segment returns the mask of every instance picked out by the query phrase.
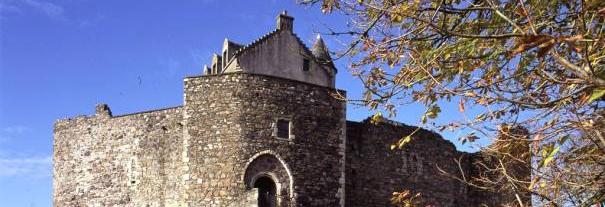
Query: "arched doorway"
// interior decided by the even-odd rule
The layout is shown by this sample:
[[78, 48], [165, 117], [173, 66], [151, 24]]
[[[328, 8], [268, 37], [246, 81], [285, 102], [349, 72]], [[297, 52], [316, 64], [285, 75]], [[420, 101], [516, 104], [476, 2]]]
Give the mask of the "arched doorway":
[[295, 200], [292, 195], [292, 178], [288, 168], [285, 162], [275, 154], [267, 151], [263, 151], [251, 157], [245, 166], [245, 170], [242, 178], [248, 192], [254, 194], [247, 194], [246, 198], [246, 202], [252, 204], [256, 204], [260, 207], [282, 207], [294, 205]]
[[258, 204], [258, 207], [276, 207], [277, 202], [276, 191], [276, 185], [274, 181], [270, 178], [266, 176], [262, 176], [255, 181], [254, 186], [258, 191], [258, 196], [257, 200]]

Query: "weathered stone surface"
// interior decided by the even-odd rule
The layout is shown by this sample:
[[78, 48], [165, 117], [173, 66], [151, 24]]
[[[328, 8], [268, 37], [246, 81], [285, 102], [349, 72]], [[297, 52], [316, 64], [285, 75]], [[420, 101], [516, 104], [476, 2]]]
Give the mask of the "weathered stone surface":
[[[426, 203], [438, 206], [477, 206], [482, 203], [497, 204], [501, 200], [510, 200], [510, 192], [488, 193], [468, 188], [459, 182], [439, 174], [437, 167], [452, 173], [463, 171], [471, 174], [481, 172], [471, 166], [474, 161], [487, 159], [480, 154], [469, 154], [456, 151], [453, 145], [436, 134], [422, 129], [415, 136], [414, 141], [401, 150], [391, 151], [388, 146], [417, 128], [387, 121], [377, 125], [366, 122], [346, 122], [346, 103], [333, 97], [336, 92], [345, 97], [345, 92], [334, 89], [334, 75], [336, 71], [322, 42], [321, 60], [331, 64], [320, 64], [309, 55], [313, 55], [292, 33], [292, 21], [283, 14], [277, 30], [262, 40], [246, 46], [227, 44], [225, 63], [214, 62], [215, 71], [206, 71], [209, 75], [184, 78], [184, 106], [117, 116], [113, 116], [109, 107], [103, 104], [97, 106], [94, 116], [82, 116], [55, 122], [54, 134], [54, 206], [210, 206], [254, 206], [260, 197], [274, 194], [276, 206], [389, 206], [392, 192], [409, 189], [422, 193]], [[287, 136], [277, 132], [277, 120], [289, 121]], [[313, 59], [308, 71], [300, 71], [305, 58]], [[228, 68], [218, 72], [218, 65]], [[266, 185], [257, 184], [261, 179]], [[287, 52], [294, 47], [295, 52]]]
[[[250, 190], [254, 176], [261, 174], [269, 175], [277, 181], [279, 200], [283, 206], [294, 204], [302, 206], [339, 206], [342, 195], [338, 193], [342, 186], [340, 182], [344, 160], [341, 144], [344, 142], [345, 104], [329, 96], [336, 90], [330, 88], [303, 83], [286, 79], [259, 75], [233, 73], [224, 75], [195, 77], [184, 80], [186, 94], [184, 111], [187, 118], [185, 128], [189, 161], [190, 169], [192, 180], [188, 182], [187, 202], [191, 205], [198, 204], [202, 206], [227, 205], [238, 200]], [[290, 139], [277, 138], [274, 133], [274, 125], [278, 118], [285, 118], [291, 121], [291, 134]], [[203, 180], [201, 184], [192, 182], [198, 179]], [[213, 195], [210, 199], [206, 195]]]
[[181, 107], [173, 108], [116, 117], [112, 117], [108, 114], [99, 114], [89, 117], [78, 117], [71, 119], [58, 121], [55, 125], [54, 134], [54, 206], [161, 206], [165, 203], [178, 203], [181, 189], [176, 181], [181, 169], [180, 155], [182, 134], [182, 114]]
[[391, 197], [393, 192], [400, 192], [405, 189], [411, 190], [415, 193], [420, 193], [427, 203], [436, 206], [469, 206], [467, 195], [468, 187], [460, 182], [442, 175], [438, 169], [457, 174], [460, 170], [455, 160], [459, 160], [464, 170], [468, 171], [469, 154], [456, 151], [454, 145], [441, 138], [438, 134], [421, 129], [414, 134], [412, 141], [402, 149], [391, 150], [390, 146], [400, 139], [412, 133], [417, 127], [410, 126], [388, 121], [372, 124], [367, 120], [361, 123], [353, 122], [347, 122], [347, 161], [346, 165], [347, 179], [346, 193], [348, 206], [389, 206]]

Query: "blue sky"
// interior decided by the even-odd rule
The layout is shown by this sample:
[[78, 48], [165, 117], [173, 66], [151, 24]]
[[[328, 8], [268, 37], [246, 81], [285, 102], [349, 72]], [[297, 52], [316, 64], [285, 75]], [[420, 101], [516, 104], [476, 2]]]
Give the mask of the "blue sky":
[[[323, 16], [317, 7], [304, 7], [287, 0], [229, 1], [208, 0], [186, 1], [121, 1], [59, 0], [55, 1], [39, 0], [0, 0], [0, 207], [41, 206], [51, 206], [52, 192], [52, 126], [56, 119], [94, 113], [94, 105], [101, 102], [109, 104], [115, 115], [171, 106], [182, 105], [182, 77], [200, 74], [202, 66], [209, 63], [212, 52], [219, 51], [225, 37], [240, 43], [248, 43], [275, 28], [275, 16], [285, 8], [295, 19], [295, 31], [302, 40], [311, 46], [317, 31], [325, 31], [326, 25], [335, 28], [342, 27], [346, 20], [338, 15]], [[362, 85], [346, 70], [347, 60], [338, 60], [337, 88], [348, 90], [350, 98], [360, 97]], [[423, 109], [415, 104], [399, 108], [398, 121], [410, 124], [417, 124]], [[363, 107], [349, 106], [347, 111], [349, 120], [360, 120], [370, 115]], [[443, 108], [443, 119], [459, 116], [453, 112], [456, 107]], [[329, 37], [325, 37], [329, 47], [339, 48], [338, 41]], [[457, 144], [456, 133], [443, 134]], [[459, 149], [473, 151], [470, 147], [457, 145]]]

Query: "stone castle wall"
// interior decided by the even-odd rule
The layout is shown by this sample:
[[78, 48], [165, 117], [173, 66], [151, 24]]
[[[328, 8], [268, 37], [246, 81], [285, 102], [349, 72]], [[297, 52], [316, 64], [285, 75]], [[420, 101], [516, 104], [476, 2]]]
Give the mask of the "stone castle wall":
[[[345, 103], [332, 97], [334, 93], [345, 93], [331, 88], [275, 77], [242, 73], [187, 77], [184, 82], [184, 106], [113, 117], [107, 106], [98, 106], [96, 115], [56, 121], [54, 136], [54, 206], [241, 206], [253, 203], [258, 195], [254, 185], [255, 181], [264, 176], [276, 181], [278, 202], [282, 206], [389, 206], [392, 194], [408, 188], [414, 193], [421, 193], [425, 203], [437, 206], [478, 206], [483, 203], [497, 205], [502, 201], [510, 201], [510, 192], [484, 192], [470, 188], [460, 182], [441, 174], [439, 168], [458, 177], [461, 169], [468, 177], [482, 172], [471, 164], [489, 158], [479, 153], [471, 154], [456, 151], [455, 146], [435, 133], [420, 129], [402, 150], [390, 150], [391, 144], [414, 131], [415, 127], [385, 120], [377, 124], [367, 122], [347, 122], [345, 118]], [[291, 121], [289, 138], [277, 138], [274, 125], [279, 118]]]
[[[344, 164], [343, 147], [345, 123], [345, 104], [329, 96], [334, 89], [273, 77], [240, 73], [186, 78], [185, 85], [186, 146], [190, 176], [187, 182], [187, 201], [190, 206], [238, 206], [245, 196], [250, 194], [255, 173], [263, 172], [278, 181], [278, 202], [283, 205], [310, 206], [339, 206], [342, 201], [342, 168]], [[280, 118], [291, 120], [291, 139], [276, 138], [274, 132], [274, 123]]]
[[400, 149], [391, 150], [390, 146], [414, 131], [416, 127], [385, 121], [373, 124], [367, 120], [363, 122], [347, 122], [347, 163], [346, 167], [347, 187], [347, 206], [390, 206], [390, 200], [394, 192], [400, 192], [407, 188], [414, 193], [421, 193], [422, 197], [426, 199], [425, 203], [437, 206], [472, 206], [467, 199], [467, 187], [460, 182], [441, 175], [439, 168], [457, 175], [460, 170], [455, 160], [460, 160], [463, 169], [468, 171], [468, 154], [456, 151], [454, 145], [443, 139], [438, 134], [421, 129], [414, 134], [412, 141]]
[[166, 203], [176, 203], [180, 198], [180, 188], [177, 181], [180, 169], [180, 148], [182, 127], [181, 123], [182, 117], [180, 107], [118, 117], [111, 117], [110, 111], [99, 111], [96, 115], [88, 117], [80, 117], [56, 122], [54, 132], [54, 183], [54, 206], [162, 206]]
[[[391, 150], [391, 145], [396, 143], [400, 139], [414, 132], [417, 127], [386, 120], [374, 124], [367, 120], [360, 122], [349, 121], [347, 125], [346, 184], [347, 205], [352, 207], [391, 206], [391, 200], [394, 192], [401, 192], [405, 190], [410, 190], [412, 194], [420, 193], [422, 205], [441, 206], [501, 206], [506, 204], [517, 203], [518, 198], [526, 205], [531, 205], [531, 199], [530, 195], [520, 192], [520, 198], [516, 197], [513, 189], [500, 174], [489, 171], [490, 168], [499, 166], [494, 156], [490, 153], [482, 151], [474, 153], [458, 152], [452, 143], [442, 138], [439, 134], [422, 129], [414, 133], [412, 140], [401, 149]], [[499, 158], [506, 161], [508, 173], [516, 179], [529, 182], [530, 174], [528, 163], [517, 162], [516, 159], [528, 160], [529, 145], [518, 142], [514, 145], [507, 143], [503, 144], [512, 148], [510, 151], [514, 158]], [[498, 183], [492, 184], [493, 192], [473, 187], [453, 178], [465, 178], [470, 182], [476, 182], [475, 178], [488, 177]], [[499, 138], [496, 144], [511, 139]], [[482, 182], [479, 186], [489, 186]]]
[[[475, 188], [471, 188], [469, 192], [469, 196], [477, 206], [498, 206], [507, 203], [512, 203], [517, 204], [522, 201], [523, 206], [531, 206], [531, 193], [524, 190], [531, 181], [531, 161], [530, 142], [528, 136], [529, 132], [524, 128], [519, 126], [515, 127], [501, 126], [501, 131], [497, 138], [488, 148], [492, 150], [485, 150], [480, 153], [474, 153], [471, 159], [472, 165], [471, 173], [474, 178], [485, 178], [474, 182], [482, 186], [488, 186], [489, 190]], [[502, 169], [503, 166], [506, 170], [506, 176], [509, 176], [514, 182], [504, 177], [501, 171], [493, 169]], [[483, 182], [488, 179], [491, 182]]]

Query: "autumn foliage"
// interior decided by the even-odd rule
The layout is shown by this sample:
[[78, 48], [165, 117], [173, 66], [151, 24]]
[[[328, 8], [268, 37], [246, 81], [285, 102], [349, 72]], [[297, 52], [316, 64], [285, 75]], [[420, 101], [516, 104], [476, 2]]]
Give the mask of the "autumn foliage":
[[[351, 72], [362, 80], [366, 95], [360, 100], [350, 100], [374, 110], [378, 116], [395, 116], [398, 107], [410, 103], [419, 103], [427, 108], [418, 121], [431, 129], [469, 132], [460, 138], [461, 142], [471, 144], [480, 137], [495, 139], [499, 134], [507, 133], [502, 126], [519, 126], [527, 130], [527, 136], [509, 141], [507, 146], [516, 146], [520, 143], [530, 145], [528, 159], [516, 160], [531, 165], [531, 180], [517, 180], [510, 177], [489, 175], [484, 178], [508, 178], [497, 182], [510, 182], [519, 195], [527, 193], [532, 195], [534, 205], [567, 206], [585, 206], [603, 204], [605, 200], [605, 136], [603, 120], [605, 97], [605, 1], [597, 0], [544, 1], [532, 0], [443, 0], [439, 1], [419, 0], [307, 0], [302, 3], [318, 5], [324, 13], [342, 15], [349, 18], [347, 31], [327, 30], [326, 34], [349, 40], [334, 57], [349, 56], [354, 61], [350, 63]], [[462, 118], [448, 118], [448, 123], [438, 124], [432, 122], [440, 115], [444, 103], [455, 102]], [[493, 153], [498, 162], [507, 162], [506, 149], [491, 146], [484, 149]], [[489, 179], [482, 184], [469, 179], [462, 179], [470, 184], [488, 188]], [[489, 172], [505, 175], [507, 168], [493, 167]], [[410, 139], [403, 137], [401, 142], [394, 143], [395, 148], [403, 148]], [[520, 201], [509, 205], [526, 205]], [[415, 198], [408, 192], [407, 197]]]

